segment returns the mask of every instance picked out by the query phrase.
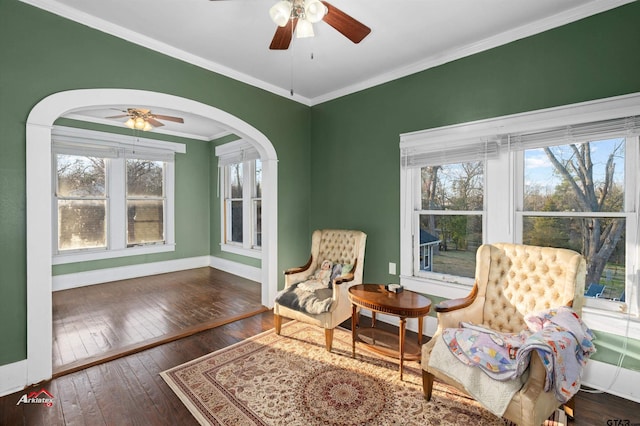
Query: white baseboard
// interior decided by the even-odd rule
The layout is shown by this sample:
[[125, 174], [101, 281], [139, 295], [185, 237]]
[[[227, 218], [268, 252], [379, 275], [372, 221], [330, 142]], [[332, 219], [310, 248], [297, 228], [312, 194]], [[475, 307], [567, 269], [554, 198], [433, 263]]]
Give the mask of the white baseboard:
[[104, 269], [75, 273], [53, 276], [52, 279], [52, 290], [56, 291], [91, 285], [114, 281], [134, 278], [165, 273], [210, 266], [209, 256], [202, 256], [198, 257], [186, 258], [159, 262], [148, 263]]
[[27, 361], [25, 360], [20, 361], [5, 365], [0, 366], [0, 397], [22, 390], [25, 388], [27, 381]]
[[617, 366], [590, 359], [585, 369], [582, 379], [582, 384], [625, 399], [640, 403], [640, 389], [637, 384], [640, 383], [640, 372], [632, 370], [620, 368], [619, 372]]
[[262, 274], [261, 268], [254, 267], [214, 256], [209, 256], [209, 266], [216, 269], [239, 276], [243, 278], [258, 282], [261, 282]]

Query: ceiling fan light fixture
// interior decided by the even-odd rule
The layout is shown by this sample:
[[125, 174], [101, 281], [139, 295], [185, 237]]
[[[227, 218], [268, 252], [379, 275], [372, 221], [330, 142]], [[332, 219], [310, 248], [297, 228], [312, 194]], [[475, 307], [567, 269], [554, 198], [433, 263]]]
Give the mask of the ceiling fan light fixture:
[[312, 23], [316, 23], [323, 19], [326, 14], [327, 14], [328, 10], [324, 4], [318, 0], [305, 0], [305, 16], [308, 21]]
[[129, 128], [132, 129], [134, 129], [135, 125], [135, 123], [134, 119], [130, 117], [124, 124]]
[[138, 130], [142, 130], [145, 128], [145, 124], [147, 124], [146, 120], [141, 117], [136, 117], [134, 120], [134, 128]]
[[297, 38], [301, 38], [314, 37], [314, 32], [312, 23], [306, 19], [299, 19], [296, 30], [296, 36]]
[[278, 2], [270, 8], [269, 13], [272, 20], [280, 27], [285, 27], [290, 18], [292, 10], [292, 6], [291, 2], [284, 0]]

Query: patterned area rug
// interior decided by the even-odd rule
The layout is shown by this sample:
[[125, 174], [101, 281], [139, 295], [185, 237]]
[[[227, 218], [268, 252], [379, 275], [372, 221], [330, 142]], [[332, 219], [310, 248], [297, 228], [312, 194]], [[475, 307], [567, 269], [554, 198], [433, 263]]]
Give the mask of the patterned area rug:
[[505, 423], [475, 402], [443, 384], [435, 382], [431, 402], [423, 400], [420, 365], [416, 362], [405, 362], [403, 381], [400, 381], [397, 360], [384, 359], [357, 346], [355, 360], [351, 356], [351, 335], [349, 330], [335, 329], [332, 353], [326, 352], [324, 345], [324, 331], [320, 328], [293, 321], [283, 325], [280, 337], [272, 330], [161, 373], [164, 379], [202, 425], [280, 425], [284, 426], [303, 425], [504, 425]]

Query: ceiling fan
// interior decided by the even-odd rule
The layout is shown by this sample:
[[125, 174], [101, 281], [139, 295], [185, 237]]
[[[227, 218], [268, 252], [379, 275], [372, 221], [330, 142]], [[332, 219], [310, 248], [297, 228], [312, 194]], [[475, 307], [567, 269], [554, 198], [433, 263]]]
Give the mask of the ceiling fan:
[[113, 119], [129, 117], [125, 124], [128, 128], [146, 131], [150, 130], [156, 127], [164, 126], [164, 124], [158, 120], [172, 121], [178, 123], [184, 123], [183, 118], [152, 113], [150, 109], [136, 108], [128, 108], [122, 111], [124, 114], [106, 117], [109, 119]]
[[294, 32], [299, 24], [297, 37], [313, 36], [313, 30], [311, 24], [323, 20], [354, 43], [359, 43], [371, 32], [370, 28], [326, 1], [312, 0], [281, 0], [270, 9], [271, 18], [279, 25], [270, 45], [271, 50], [284, 50], [288, 49]]
[[272, 6], [269, 12], [272, 19], [278, 26], [270, 45], [271, 50], [287, 50], [295, 31], [298, 38], [313, 36], [312, 24], [323, 20], [354, 43], [360, 43], [372, 30], [354, 18], [324, 0], [281, 0]]

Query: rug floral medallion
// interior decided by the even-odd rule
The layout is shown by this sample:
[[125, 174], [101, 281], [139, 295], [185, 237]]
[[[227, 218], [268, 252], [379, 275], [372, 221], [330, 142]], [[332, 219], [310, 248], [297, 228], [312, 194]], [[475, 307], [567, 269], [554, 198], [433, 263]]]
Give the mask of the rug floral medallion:
[[272, 330], [161, 373], [164, 379], [202, 425], [306, 425], [504, 425], [505, 423], [473, 401], [445, 385], [436, 382], [431, 402], [425, 401], [422, 393], [420, 365], [416, 362], [405, 362], [403, 381], [399, 379], [398, 361], [380, 357], [358, 345], [356, 357], [352, 358], [350, 330], [335, 329], [332, 353], [326, 352], [324, 329], [293, 321], [284, 325], [280, 336]]

